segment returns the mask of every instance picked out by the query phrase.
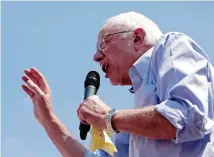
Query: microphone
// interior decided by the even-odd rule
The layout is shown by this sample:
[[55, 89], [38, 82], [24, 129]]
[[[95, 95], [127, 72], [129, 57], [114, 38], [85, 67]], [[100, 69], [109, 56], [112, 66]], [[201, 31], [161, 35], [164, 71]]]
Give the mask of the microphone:
[[[89, 96], [96, 95], [98, 88], [99, 90], [100, 82], [100, 78], [99, 74], [95, 71], [91, 71], [87, 74], [84, 84], [85, 89], [84, 94], [84, 100], [88, 98]], [[80, 122], [79, 128], [80, 132], [80, 138], [83, 140], [85, 140], [88, 132], [90, 131], [90, 125], [84, 124]]]

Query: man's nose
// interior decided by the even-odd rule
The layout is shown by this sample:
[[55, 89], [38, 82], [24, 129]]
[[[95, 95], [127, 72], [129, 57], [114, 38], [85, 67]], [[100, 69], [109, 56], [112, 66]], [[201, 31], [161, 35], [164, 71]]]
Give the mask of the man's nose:
[[99, 52], [96, 52], [94, 55], [93, 59], [95, 62], [99, 62], [103, 60], [104, 56], [104, 54]]

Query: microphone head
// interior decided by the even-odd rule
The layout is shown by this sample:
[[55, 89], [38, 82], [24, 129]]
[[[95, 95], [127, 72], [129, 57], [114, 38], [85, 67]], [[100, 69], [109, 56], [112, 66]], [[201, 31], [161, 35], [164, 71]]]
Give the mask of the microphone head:
[[95, 71], [91, 71], [87, 74], [84, 84], [85, 87], [92, 85], [90, 86], [94, 86], [98, 91], [100, 84], [100, 78], [99, 73], [98, 73]]

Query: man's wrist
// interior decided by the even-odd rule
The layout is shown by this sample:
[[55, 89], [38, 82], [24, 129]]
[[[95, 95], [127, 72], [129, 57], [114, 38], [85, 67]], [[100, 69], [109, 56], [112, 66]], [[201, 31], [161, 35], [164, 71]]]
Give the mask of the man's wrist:
[[111, 120], [112, 126], [112, 127], [116, 133], [119, 133], [120, 132], [119, 128], [118, 128], [116, 123], [117, 119], [116, 119], [118, 114], [120, 111], [119, 109], [118, 112], [113, 116]]
[[111, 121], [112, 127], [114, 131], [114, 132], [119, 133], [120, 132], [115, 126], [113, 120], [114, 116]]
[[117, 131], [112, 120], [115, 115], [116, 115], [119, 110], [117, 109], [112, 109], [106, 113], [105, 117], [105, 121], [107, 130], [111, 133], [115, 133], [113, 132], [119, 133], [118, 129]]
[[41, 125], [45, 128], [50, 128], [54, 122], [55, 120], [56, 122], [56, 116], [54, 112], [53, 111], [49, 111], [46, 115], [45, 113], [45, 117], [44, 115], [41, 119], [38, 120]]

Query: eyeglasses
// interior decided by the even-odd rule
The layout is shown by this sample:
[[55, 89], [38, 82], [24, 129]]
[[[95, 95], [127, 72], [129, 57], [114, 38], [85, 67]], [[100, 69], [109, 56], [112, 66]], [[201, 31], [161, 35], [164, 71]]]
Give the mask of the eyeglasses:
[[132, 30], [128, 31], [122, 31], [114, 33], [108, 34], [103, 35], [99, 41], [98, 39], [97, 46], [97, 51], [101, 53], [104, 48], [105, 48], [106, 44], [105, 40], [104, 40], [107, 36], [107, 40], [110, 40], [111, 39], [113, 35], [120, 34], [124, 33], [133, 32]]

